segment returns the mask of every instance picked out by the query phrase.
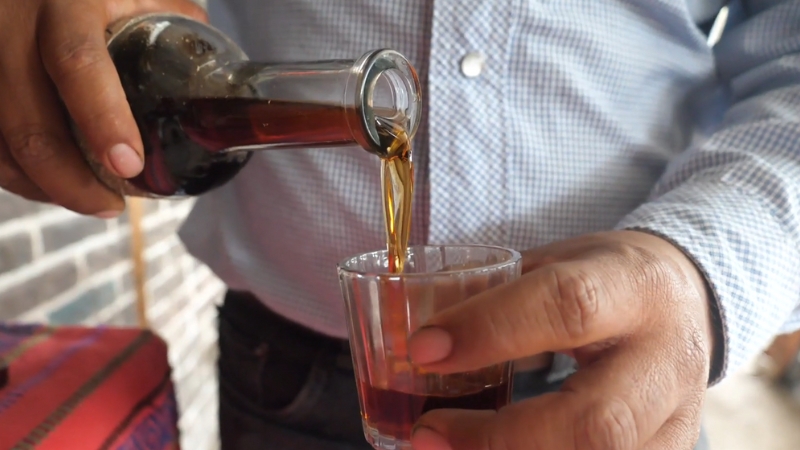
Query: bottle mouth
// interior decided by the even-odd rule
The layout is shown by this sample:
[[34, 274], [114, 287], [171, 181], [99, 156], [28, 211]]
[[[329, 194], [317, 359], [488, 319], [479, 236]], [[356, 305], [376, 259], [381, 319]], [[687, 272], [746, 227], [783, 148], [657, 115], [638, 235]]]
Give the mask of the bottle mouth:
[[418, 128], [421, 116], [421, 88], [418, 76], [414, 68], [406, 58], [394, 50], [382, 49], [370, 52], [361, 57], [354, 66], [355, 74], [355, 117], [359, 117], [361, 132], [356, 137], [357, 142], [368, 151], [382, 157], [389, 157], [393, 142], [387, 142], [387, 133], [379, 131], [379, 126], [404, 130], [409, 139], [413, 138]]

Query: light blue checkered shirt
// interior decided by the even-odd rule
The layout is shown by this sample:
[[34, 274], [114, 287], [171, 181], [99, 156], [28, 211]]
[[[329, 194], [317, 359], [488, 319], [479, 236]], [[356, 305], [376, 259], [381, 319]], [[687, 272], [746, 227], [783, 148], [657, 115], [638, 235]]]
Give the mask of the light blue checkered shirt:
[[[584, 233], [615, 228], [641, 227], [671, 238], [699, 263], [715, 291], [724, 325], [727, 370], [737, 369], [777, 332], [800, 323], [800, 0], [748, 0], [731, 5], [729, 24], [719, 44], [710, 49], [696, 24], [715, 17], [722, 0], [209, 0], [212, 22], [239, 42], [254, 61], [276, 61], [355, 58], [371, 48], [394, 47], [412, 60], [424, 80], [425, 121], [415, 141], [418, 184], [412, 240], [417, 243], [485, 243], [524, 249]], [[377, 159], [358, 148], [260, 152], [233, 182], [199, 200], [180, 234], [191, 252], [210, 266], [231, 288], [251, 291], [272, 309], [296, 321], [333, 336], [346, 337], [343, 307], [334, 266], [344, 256], [384, 246]], [[486, 56], [480, 76], [469, 78], [462, 73], [462, 58], [472, 52]]]

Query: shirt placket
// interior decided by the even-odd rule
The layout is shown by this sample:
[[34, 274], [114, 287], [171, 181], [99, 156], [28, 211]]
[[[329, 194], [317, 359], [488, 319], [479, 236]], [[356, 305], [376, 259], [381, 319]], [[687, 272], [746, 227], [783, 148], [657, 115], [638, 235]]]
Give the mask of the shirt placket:
[[478, 0], [441, 0], [435, 2], [432, 23], [431, 57], [428, 82], [429, 120], [430, 132], [429, 145], [430, 214], [429, 243], [468, 242], [503, 245], [507, 242], [508, 190], [506, 179], [509, 172], [507, 122], [505, 102], [510, 36], [512, 26], [513, 2], [490, 2]]

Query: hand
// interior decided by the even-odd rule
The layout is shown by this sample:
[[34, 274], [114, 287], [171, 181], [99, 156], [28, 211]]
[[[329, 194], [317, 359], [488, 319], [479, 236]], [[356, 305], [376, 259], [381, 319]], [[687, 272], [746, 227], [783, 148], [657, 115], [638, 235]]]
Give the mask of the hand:
[[413, 361], [428, 370], [446, 373], [466, 371], [549, 351], [571, 353], [579, 363], [579, 370], [565, 382], [560, 392], [524, 400], [494, 412], [451, 410], [434, 410], [421, 417], [412, 439], [414, 450], [690, 450], [697, 441], [713, 345], [707, 290], [700, 272], [682, 252], [663, 239], [642, 232], [620, 231], [580, 237], [529, 251], [524, 256], [523, 276], [517, 281], [492, 289], [437, 315], [409, 339], [409, 352]]
[[187, 0], [0, 0], [0, 103], [0, 187], [29, 199], [59, 204], [80, 213], [112, 218], [124, 209], [124, 200], [104, 187], [96, 178], [74, 142], [65, 118], [68, 112], [86, 139], [90, 151], [114, 174], [126, 178], [138, 175], [144, 162], [142, 142], [117, 74], [105, 45], [105, 30], [108, 24], [123, 17], [158, 11], [174, 11], [205, 21], [204, 10]]

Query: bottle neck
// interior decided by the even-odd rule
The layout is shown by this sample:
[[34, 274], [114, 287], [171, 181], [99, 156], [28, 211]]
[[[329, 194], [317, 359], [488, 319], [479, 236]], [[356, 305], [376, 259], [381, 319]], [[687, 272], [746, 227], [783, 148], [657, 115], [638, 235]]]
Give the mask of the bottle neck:
[[230, 94], [222, 98], [191, 99], [192, 107], [186, 109], [188, 121], [199, 126], [183, 126], [198, 141], [211, 143], [210, 135], [216, 136], [218, 150], [228, 151], [283, 148], [330, 147], [357, 144], [369, 152], [385, 157], [392, 147], [386, 129], [403, 128], [410, 136], [415, 132], [419, 119], [419, 82], [413, 69], [403, 57], [393, 51], [379, 50], [367, 54], [357, 61], [338, 60], [306, 63], [269, 64], [246, 61], [229, 64], [208, 76], [226, 82]]
[[248, 61], [229, 65], [208, 76], [213, 77], [224, 77], [230, 86], [229, 93], [223, 97], [189, 99], [183, 112], [183, 128], [193, 139], [219, 151], [227, 151], [344, 146], [359, 144], [361, 129], [353, 124], [359, 124], [353, 106], [344, 101], [348, 75], [347, 71], [353, 65], [346, 63], [327, 63], [323, 69], [316, 64], [275, 65]]

